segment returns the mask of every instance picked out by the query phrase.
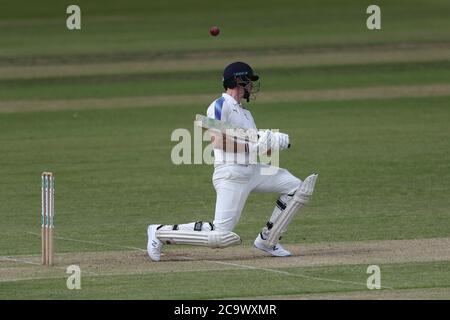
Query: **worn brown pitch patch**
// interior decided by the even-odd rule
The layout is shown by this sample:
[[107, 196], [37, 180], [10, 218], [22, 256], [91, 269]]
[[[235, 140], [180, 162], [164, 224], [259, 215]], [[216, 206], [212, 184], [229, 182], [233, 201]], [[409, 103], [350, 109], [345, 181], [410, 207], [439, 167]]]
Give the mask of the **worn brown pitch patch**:
[[274, 268], [370, 264], [422, 262], [450, 261], [450, 238], [435, 238], [431, 239], [393, 240], [358, 242], [347, 242], [324, 244], [304, 244], [286, 245], [286, 249], [292, 250], [293, 256], [285, 258], [275, 258], [248, 246], [238, 246], [221, 249], [212, 249], [201, 247], [167, 246], [161, 262], [152, 262], [144, 251], [122, 251], [80, 252], [56, 254], [55, 267], [44, 267], [39, 264], [39, 255], [12, 257], [0, 257], [0, 282], [8, 282], [35, 279], [62, 278], [67, 276], [65, 272], [66, 267], [73, 264], [79, 265], [86, 276], [118, 276], [175, 272], [186, 272], [217, 271], [243, 269], [253, 269], [260, 270]]
[[[339, 300], [450, 300], [450, 288], [421, 288], [419, 289], [384, 290], [358, 291], [341, 293], [337, 292], [329, 293], [324, 293], [297, 295], [287, 295], [265, 296], [246, 297], [243, 299], [260, 300]], [[233, 299], [241, 299], [239, 298], [230, 298]]]

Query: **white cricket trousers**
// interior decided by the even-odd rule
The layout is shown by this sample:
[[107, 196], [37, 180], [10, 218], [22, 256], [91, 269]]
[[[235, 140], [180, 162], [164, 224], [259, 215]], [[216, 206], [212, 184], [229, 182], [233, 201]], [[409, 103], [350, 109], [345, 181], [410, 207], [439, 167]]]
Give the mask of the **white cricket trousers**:
[[248, 196], [252, 192], [262, 192], [266, 193], [273, 192], [277, 193], [281, 196], [293, 193], [301, 185], [302, 181], [294, 176], [288, 170], [261, 164], [244, 165], [234, 164], [222, 164], [216, 166], [214, 172], [212, 180], [217, 194], [214, 221], [215, 230], [222, 231], [232, 231], [238, 222]]

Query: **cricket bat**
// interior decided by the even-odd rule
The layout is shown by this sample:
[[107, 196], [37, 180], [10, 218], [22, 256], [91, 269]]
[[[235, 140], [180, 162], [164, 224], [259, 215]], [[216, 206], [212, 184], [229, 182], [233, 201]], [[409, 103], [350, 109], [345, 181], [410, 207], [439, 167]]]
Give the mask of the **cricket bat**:
[[[257, 143], [258, 137], [257, 131], [253, 129], [245, 129], [234, 126], [226, 122], [207, 117], [203, 115], [197, 114], [194, 123], [197, 126], [202, 128], [220, 133], [243, 140], [248, 141], [252, 143]], [[289, 143], [288, 147], [289, 149], [291, 145]]]

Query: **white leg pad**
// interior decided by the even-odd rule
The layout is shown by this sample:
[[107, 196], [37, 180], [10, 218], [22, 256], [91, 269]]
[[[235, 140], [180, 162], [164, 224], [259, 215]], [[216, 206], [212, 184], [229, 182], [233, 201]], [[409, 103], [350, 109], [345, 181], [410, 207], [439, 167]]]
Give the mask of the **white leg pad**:
[[310, 197], [313, 193], [318, 174], [312, 174], [305, 179], [288, 204], [283, 214], [281, 214], [275, 222], [270, 230], [269, 235], [266, 241], [269, 246], [273, 246], [277, 244], [281, 235], [286, 231], [288, 226], [297, 212], [308, 203]]
[[182, 244], [203, 246], [207, 246], [213, 248], [221, 248], [233, 245], [241, 244], [242, 241], [238, 235], [232, 232], [218, 231], [195, 231], [173, 230], [156, 230], [156, 237], [161, 241], [166, 244]]

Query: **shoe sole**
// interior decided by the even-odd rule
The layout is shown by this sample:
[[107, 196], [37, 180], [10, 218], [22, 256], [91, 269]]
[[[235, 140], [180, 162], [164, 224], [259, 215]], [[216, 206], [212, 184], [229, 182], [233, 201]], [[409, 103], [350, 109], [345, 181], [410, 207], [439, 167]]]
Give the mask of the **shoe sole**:
[[287, 255], [279, 255], [273, 254], [273, 252], [264, 247], [258, 247], [258, 246], [254, 244], [254, 246], [255, 248], [263, 251], [270, 254], [271, 255], [275, 257], [288, 257], [293, 255], [290, 253]]

